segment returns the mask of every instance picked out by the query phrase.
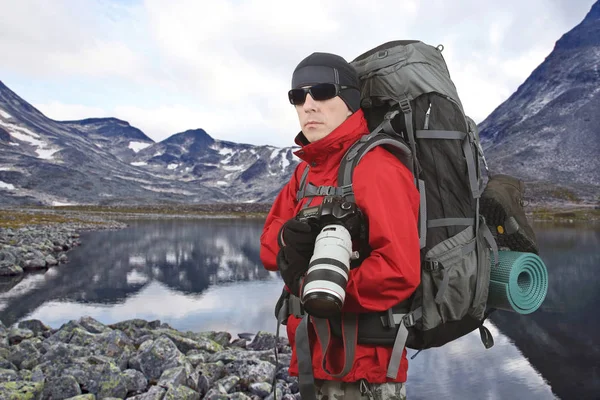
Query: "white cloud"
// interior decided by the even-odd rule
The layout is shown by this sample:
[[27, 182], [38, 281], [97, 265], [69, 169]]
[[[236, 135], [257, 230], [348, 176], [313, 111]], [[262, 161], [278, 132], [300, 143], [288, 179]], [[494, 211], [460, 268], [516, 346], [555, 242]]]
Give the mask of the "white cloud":
[[536, 0], [528, 1], [512, 0], [496, 3], [463, 0], [450, 3], [442, 0], [365, 2], [358, 0], [284, 2], [272, 0], [233, 1], [151, 0], [125, 5], [103, 0], [82, 3], [71, 0], [53, 1], [53, 7], [44, 7], [42, 2], [0, 0], [0, 7], [10, 12], [0, 14], [0, 54], [9, 54], [0, 70], [20, 74], [24, 79], [62, 79], [66, 85], [79, 85], [78, 79], [97, 85], [99, 93], [81, 90], [82, 100], [65, 100], [60, 92], [47, 93], [43, 99], [30, 99], [51, 117], [68, 114], [83, 117], [111, 115], [130, 122], [156, 141], [188, 129], [203, 128], [215, 138], [255, 144], [290, 145], [299, 128], [294, 110], [287, 102], [286, 94], [293, 69], [301, 59], [314, 51], [334, 52], [351, 60], [368, 49], [390, 40], [415, 39], [445, 46], [444, 56], [468, 114], [478, 123], [511, 94], [550, 52], [558, 38], [582, 20], [594, 0]]

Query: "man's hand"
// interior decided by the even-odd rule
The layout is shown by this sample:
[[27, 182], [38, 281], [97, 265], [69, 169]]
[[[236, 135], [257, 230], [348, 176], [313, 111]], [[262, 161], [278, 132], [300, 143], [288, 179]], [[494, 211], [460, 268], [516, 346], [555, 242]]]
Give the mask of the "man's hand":
[[279, 236], [279, 243], [280, 247], [290, 247], [296, 250], [295, 251], [309, 260], [312, 255], [316, 238], [318, 234], [317, 230], [307, 222], [299, 221], [295, 219], [291, 219], [285, 222], [280, 231]]
[[286, 285], [294, 295], [300, 296], [300, 286], [302, 278], [308, 270], [309, 262], [314, 250], [314, 245], [318, 232], [308, 223], [299, 221], [294, 219], [289, 219], [282, 227], [279, 236], [279, 241], [280, 249], [277, 256], [277, 266]]

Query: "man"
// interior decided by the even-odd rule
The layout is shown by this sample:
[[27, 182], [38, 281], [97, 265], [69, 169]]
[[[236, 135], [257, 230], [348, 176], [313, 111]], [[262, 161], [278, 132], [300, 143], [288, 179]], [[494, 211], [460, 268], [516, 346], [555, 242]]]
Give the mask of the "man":
[[[289, 99], [296, 109], [301, 129], [294, 142], [302, 148], [294, 153], [302, 160], [291, 178], [278, 195], [267, 217], [261, 239], [261, 259], [266, 269], [279, 271], [292, 297], [300, 297], [303, 277], [307, 270], [317, 234], [310, 225], [293, 219], [297, 213], [310, 202], [310, 207], [321, 203], [323, 195], [297, 200], [297, 194], [305, 167], [310, 166], [305, 180], [316, 186], [336, 186], [339, 165], [344, 154], [353, 143], [369, 132], [363, 112], [360, 108], [359, 80], [353, 67], [340, 56], [327, 53], [314, 53], [299, 63], [294, 71]], [[365, 155], [354, 171], [353, 186], [356, 203], [368, 222], [368, 241], [371, 251], [358, 267], [350, 270], [342, 313], [382, 312], [410, 297], [420, 282], [420, 260], [417, 224], [419, 208], [419, 195], [410, 172], [400, 161], [381, 147], [376, 147]], [[323, 369], [321, 344], [316, 337], [313, 324], [309, 324], [311, 358], [317, 398], [333, 400], [369, 397], [392, 399], [404, 399], [408, 364], [404, 348], [397, 376], [387, 379], [386, 374], [392, 351], [391, 347], [357, 344], [352, 369], [344, 376], [336, 380]], [[293, 351], [289, 371], [292, 376], [299, 376], [298, 366], [297, 329], [303, 319], [293, 313], [287, 317], [287, 333]], [[345, 357], [341, 340], [334, 338], [329, 347], [327, 364], [339, 366], [344, 363]]]

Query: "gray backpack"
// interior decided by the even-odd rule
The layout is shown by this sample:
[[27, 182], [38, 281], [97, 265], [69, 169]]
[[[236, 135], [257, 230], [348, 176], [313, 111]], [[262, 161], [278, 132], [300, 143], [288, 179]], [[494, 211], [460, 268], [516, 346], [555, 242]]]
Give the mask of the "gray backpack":
[[[486, 349], [493, 345], [491, 334], [484, 326], [491, 265], [491, 251], [495, 252], [493, 260], [498, 260], [495, 240], [479, 212], [479, 199], [483, 189], [480, 161], [486, 166], [476, 124], [466, 116], [442, 55], [443, 46], [433, 47], [418, 41], [394, 41], [379, 46], [358, 57], [351, 63], [357, 70], [361, 84], [361, 106], [368, 122], [370, 134], [364, 136], [348, 150], [340, 167], [337, 187], [316, 187], [305, 181], [306, 171], [300, 185], [298, 198], [327, 194], [338, 194], [351, 201], [355, 199], [351, 190], [353, 170], [365, 154], [376, 146], [383, 146], [405, 164], [412, 173], [421, 198], [419, 228], [421, 255], [421, 283], [411, 298], [383, 313], [358, 314], [358, 338], [342, 334], [346, 321], [328, 320], [332, 336], [344, 337], [345, 351], [353, 354], [353, 342], [393, 346], [394, 350], [388, 369], [388, 377], [396, 377], [404, 346], [419, 350], [443, 345], [478, 328]], [[320, 341], [329, 343], [327, 329], [317, 327]]]

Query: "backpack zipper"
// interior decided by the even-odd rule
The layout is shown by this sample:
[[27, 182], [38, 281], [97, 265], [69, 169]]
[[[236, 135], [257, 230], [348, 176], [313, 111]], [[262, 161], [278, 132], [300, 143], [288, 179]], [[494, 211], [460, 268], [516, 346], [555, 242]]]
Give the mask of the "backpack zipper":
[[429, 103], [429, 106], [425, 116], [424, 130], [428, 130], [429, 128], [429, 123], [431, 108], [431, 103]]

